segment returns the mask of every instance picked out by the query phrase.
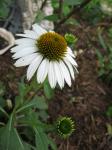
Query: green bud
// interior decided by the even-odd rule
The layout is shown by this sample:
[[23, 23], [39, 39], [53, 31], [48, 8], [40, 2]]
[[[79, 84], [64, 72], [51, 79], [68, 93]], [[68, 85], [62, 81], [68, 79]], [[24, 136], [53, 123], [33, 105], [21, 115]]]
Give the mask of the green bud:
[[75, 128], [75, 125], [73, 120], [69, 117], [60, 117], [59, 119], [58, 117], [57, 124], [57, 131], [59, 135], [63, 138], [68, 138], [70, 136], [72, 136], [70, 135], [74, 132]]
[[66, 33], [65, 36], [65, 40], [66, 40], [68, 44], [75, 44], [77, 41], [78, 40], [77, 37], [72, 34], [70, 34]]

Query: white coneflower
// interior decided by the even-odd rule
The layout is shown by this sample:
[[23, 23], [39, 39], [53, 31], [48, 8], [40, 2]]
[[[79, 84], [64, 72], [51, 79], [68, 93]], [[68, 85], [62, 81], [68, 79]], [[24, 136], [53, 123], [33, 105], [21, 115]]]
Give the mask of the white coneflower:
[[32, 25], [32, 30], [26, 30], [24, 34], [18, 34], [18, 36], [24, 37], [16, 40], [16, 44], [18, 45], [11, 49], [11, 52], [15, 53], [13, 56], [14, 59], [18, 59], [15, 64], [16, 67], [26, 66], [29, 65], [28, 67], [27, 74], [27, 79], [29, 80], [32, 78], [36, 71], [37, 71], [37, 82], [42, 84], [47, 77], [51, 87], [51, 88], [55, 88], [56, 84], [58, 83], [61, 89], [62, 87], [63, 89], [65, 81], [70, 87], [71, 85], [71, 78], [74, 80], [75, 76], [74, 72], [77, 72], [77, 64], [75, 60], [73, 59], [75, 58], [70, 47], [68, 47], [66, 42], [64, 38], [56, 32], [52, 31], [47, 32], [47, 31], [36, 24]]

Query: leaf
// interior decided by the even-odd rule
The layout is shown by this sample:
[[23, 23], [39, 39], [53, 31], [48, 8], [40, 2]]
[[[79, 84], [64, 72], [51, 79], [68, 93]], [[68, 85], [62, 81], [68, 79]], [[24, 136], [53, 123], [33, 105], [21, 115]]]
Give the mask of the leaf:
[[49, 145], [51, 146], [52, 150], [57, 150], [57, 147], [53, 140], [50, 138], [48, 140]]
[[105, 67], [104, 66], [104, 57], [99, 50], [96, 49], [96, 54], [98, 58], [100, 65], [101, 68]]
[[106, 112], [106, 114], [108, 117], [112, 117], [112, 106], [109, 106]]
[[108, 135], [111, 135], [112, 137], [112, 125], [108, 123], [107, 125], [107, 129]]
[[48, 107], [48, 105], [47, 105], [45, 100], [44, 97], [39, 97], [35, 96], [35, 98], [33, 100], [29, 101], [24, 104], [23, 105], [23, 106], [16, 111], [18, 113], [22, 111], [26, 110], [30, 108], [34, 108], [32, 107], [36, 108], [41, 109], [47, 109]]
[[44, 93], [47, 98], [47, 99], [51, 99], [54, 95], [54, 90], [52, 89], [51, 88], [47, 80], [44, 82]]
[[24, 76], [21, 80], [21, 82], [19, 84], [19, 94], [21, 98], [23, 98], [25, 94], [26, 90], [26, 86], [24, 82]]
[[52, 14], [54, 15], [50, 15], [43, 18], [50, 21], [57, 21], [58, 19], [58, 15], [56, 14]]
[[5, 116], [9, 117], [8, 113], [0, 106], [0, 110]]
[[101, 34], [103, 32], [100, 30], [99, 29], [98, 34], [99, 41], [102, 47], [106, 50], [107, 50], [107, 45], [105, 43], [103, 38]]
[[0, 150], [25, 150], [25, 148], [23, 144], [23, 142], [20, 137], [17, 131], [13, 126], [13, 117], [12, 114], [8, 123], [5, 127], [1, 128], [0, 129]]
[[48, 150], [48, 146], [46, 138], [47, 138], [44, 132], [42, 132], [40, 128], [38, 130], [38, 126], [36, 129], [35, 127], [35, 138], [36, 148], [39, 150]]
[[82, 0], [64, 0], [64, 3], [67, 5], [72, 5], [70, 6], [77, 5], [82, 4], [80, 3], [84, 1]]
[[34, 129], [35, 133], [35, 140], [37, 149], [42, 150], [49, 150], [49, 146], [51, 146], [52, 150], [57, 150], [56, 146], [52, 140], [46, 135], [42, 129], [41, 127], [40, 129], [39, 125], [37, 128], [37, 125]]
[[35, 150], [37, 149], [33, 146], [25, 142], [23, 144], [25, 148], [25, 150]]

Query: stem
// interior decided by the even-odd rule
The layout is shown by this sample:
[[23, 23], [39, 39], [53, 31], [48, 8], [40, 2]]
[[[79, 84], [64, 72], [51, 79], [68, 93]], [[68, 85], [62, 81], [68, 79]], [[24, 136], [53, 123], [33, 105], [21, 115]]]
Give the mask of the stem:
[[74, 6], [72, 10], [68, 13], [68, 15], [64, 17], [64, 18], [59, 21], [55, 28], [55, 30], [56, 30], [63, 24], [74, 14], [78, 12], [88, 4], [91, 0], [85, 0], [83, 3], [76, 7]]
[[41, 6], [40, 10], [44, 10], [43, 9], [47, 2], [47, 0], [44, 0]]

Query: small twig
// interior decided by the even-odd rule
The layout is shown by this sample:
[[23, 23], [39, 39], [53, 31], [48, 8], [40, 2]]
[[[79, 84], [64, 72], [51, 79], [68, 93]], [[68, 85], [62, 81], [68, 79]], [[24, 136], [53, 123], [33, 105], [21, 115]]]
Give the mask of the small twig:
[[88, 4], [91, 0], [85, 0], [82, 4], [76, 7], [74, 6], [72, 10], [71, 9], [71, 13], [70, 11], [69, 14], [63, 18], [63, 19], [59, 21], [55, 28], [55, 31], [58, 27], [59, 29], [59, 26], [66, 22], [73, 14], [78, 12]]
[[47, 2], [47, 0], [44, 0], [41, 6], [40, 10], [44, 10], [43, 9]]

